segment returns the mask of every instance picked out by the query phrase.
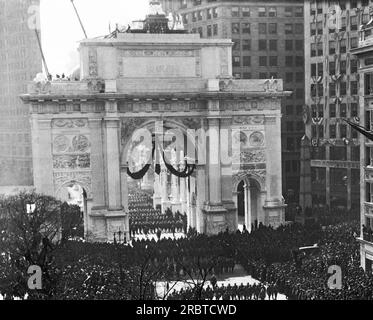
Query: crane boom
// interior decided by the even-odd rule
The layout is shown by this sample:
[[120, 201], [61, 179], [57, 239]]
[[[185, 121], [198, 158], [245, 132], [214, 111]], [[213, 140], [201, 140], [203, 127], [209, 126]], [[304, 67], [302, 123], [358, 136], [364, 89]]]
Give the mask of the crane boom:
[[84, 34], [86, 39], [88, 38], [87, 35], [86, 31], [81, 20], [80, 16], [74, 3], [74, 0], [71, 0], [71, 2], [72, 4], [78, 19]]

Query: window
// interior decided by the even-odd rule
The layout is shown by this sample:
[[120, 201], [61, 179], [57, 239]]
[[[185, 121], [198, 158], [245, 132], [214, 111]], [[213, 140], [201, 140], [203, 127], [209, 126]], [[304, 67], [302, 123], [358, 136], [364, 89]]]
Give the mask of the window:
[[295, 40], [295, 50], [299, 51], [303, 50], [304, 46], [304, 41], [302, 40]]
[[295, 17], [303, 17], [304, 15], [303, 7], [296, 7], [295, 10]]
[[335, 83], [330, 83], [329, 86], [329, 96], [331, 97], [335, 97], [336, 95], [336, 87]]
[[251, 77], [251, 73], [245, 73], [244, 71], [243, 75], [243, 79], [251, 79], [252, 75]]
[[286, 105], [285, 110], [286, 108], [286, 115], [293, 115], [293, 105]]
[[258, 10], [258, 16], [261, 17], [266, 17], [266, 8], [264, 7], [259, 7]]
[[323, 35], [323, 24], [320, 20], [320, 22], [317, 22], [317, 34], [319, 35]]
[[213, 18], [217, 18], [218, 16], [218, 12], [217, 8], [213, 8], [212, 11], [213, 9]]
[[267, 24], [265, 23], [259, 23], [259, 34], [266, 34], [267, 32]]
[[336, 105], [334, 104], [329, 104], [329, 117], [331, 118], [335, 118], [336, 116]]
[[342, 17], [341, 20], [341, 22], [340, 29], [338, 30], [342, 31], [346, 31], [346, 17]]
[[212, 27], [213, 26], [209, 25], [207, 27], [207, 37], [211, 37], [212, 35]]
[[251, 40], [249, 39], [246, 39], [242, 40], [242, 50], [251, 50]]
[[345, 82], [340, 82], [340, 95], [345, 96], [347, 93], [347, 83]]
[[329, 54], [335, 54], [336, 52], [336, 41], [329, 41]]
[[357, 8], [357, 0], [351, 0], [350, 7], [351, 9], [356, 8]]
[[358, 115], [358, 104], [356, 103], [351, 103], [351, 117], [357, 117]]
[[293, 24], [285, 24], [285, 34], [293, 34]]
[[311, 57], [315, 57], [317, 52], [316, 49], [316, 45], [315, 43], [311, 43], [311, 55], [310, 53]]
[[340, 63], [340, 73], [346, 74], [346, 70], [347, 64], [346, 60], [341, 60]]
[[319, 117], [323, 117], [324, 115], [323, 105], [321, 104], [322, 105], [318, 105], [318, 115]]
[[291, 7], [285, 7], [285, 17], [292, 17], [293, 15], [293, 8]]
[[186, 14], [184, 15], [182, 15], [183, 21], [184, 24], [188, 24], [188, 15]]
[[294, 138], [287, 138], [287, 146], [286, 144], [287, 150], [292, 151], [295, 149]]
[[340, 117], [346, 118], [347, 116], [347, 105], [345, 103], [341, 103], [343, 104], [340, 104]]
[[277, 15], [277, 9], [274, 7], [270, 7], [269, 9], [268, 16], [271, 17], [276, 17]]
[[[331, 186], [336, 185], [345, 185], [345, 182], [344, 177], [346, 177], [347, 171], [346, 169], [337, 169], [331, 168], [330, 171], [330, 180]], [[345, 147], [330, 147], [330, 160], [339, 160], [343, 161], [347, 159], [347, 148]]]
[[285, 50], [288, 51], [292, 51], [293, 49], [293, 40], [285, 40]]
[[218, 35], [218, 26], [219, 25], [215, 24], [213, 26], [213, 35], [215, 35], [213, 36]]
[[240, 79], [241, 78], [241, 74], [239, 73], [234, 73], [233, 75], [235, 79]]
[[323, 2], [319, 1], [317, 3], [317, 14], [322, 14], [323, 12]]
[[322, 63], [318, 63], [317, 66], [318, 73], [317, 75], [322, 77], [323, 75], [323, 63], [321, 62]]
[[346, 53], [347, 49], [347, 41], [346, 39], [342, 39], [340, 42], [340, 53]]
[[269, 49], [272, 51], [277, 51], [277, 40], [269, 40]]
[[242, 16], [245, 17], [250, 17], [250, 8], [246, 7], [243, 7], [242, 10]]
[[258, 42], [258, 50], [262, 51], [267, 49], [267, 40], [265, 40], [259, 39]]
[[235, 67], [239, 67], [240, 65], [240, 57], [238, 56], [233, 56], [232, 62], [233, 60], [233, 66]]
[[211, 9], [207, 9], [207, 15], [206, 15], [208, 20], [212, 19], [212, 9], [210, 8]]
[[275, 23], [269, 23], [268, 28], [269, 35], [270, 34], [277, 34], [277, 24]]
[[202, 11], [198, 11], [198, 15], [197, 16], [199, 21], [200, 21], [204, 18], [203, 17]]
[[289, 83], [289, 82], [293, 82], [293, 73], [289, 72], [291, 73], [286, 73], [285, 77], [285, 81]]
[[245, 34], [250, 34], [250, 23], [242, 23], [242, 33]]
[[316, 76], [317, 72], [317, 70], [316, 65], [317, 67], [316, 63], [312, 63], [314, 64], [311, 64], [311, 76]]
[[267, 56], [260, 56], [259, 59], [259, 66], [267, 66]]
[[350, 88], [351, 86], [351, 95], [357, 95], [358, 93], [358, 85], [357, 81], [351, 81], [350, 86], [351, 84]]
[[351, 67], [350, 70], [351, 68], [350, 72], [353, 73], [357, 73], [357, 61], [356, 59], [354, 60], [350, 60], [350, 65]]
[[289, 121], [287, 122], [286, 123], [286, 131], [291, 132], [295, 131], [294, 130], [294, 123]]
[[369, 14], [363, 14], [363, 18], [362, 16], [363, 19], [362, 20], [363, 24], [367, 24], [365, 23], [369, 22]]
[[239, 34], [240, 32], [240, 24], [238, 23], [232, 23], [232, 34]]
[[197, 14], [198, 13], [194, 12], [192, 14], [192, 21], [195, 22], [197, 21]]
[[356, 31], [358, 28], [358, 20], [357, 16], [351, 16], [350, 19], [350, 27], [351, 31]]
[[336, 125], [332, 124], [330, 125], [329, 126], [329, 137], [332, 138], [336, 138]]
[[240, 51], [240, 40], [238, 39], [233, 39], [233, 44], [234, 42], [232, 49], [234, 51]]
[[316, 34], [316, 23], [311, 23], [310, 26], [310, 34], [311, 36], [315, 36]]
[[347, 137], [347, 128], [345, 124], [341, 124], [339, 125], [340, 133], [340, 138], [342, 139]]
[[286, 56], [285, 59], [285, 66], [292, 67], [293, 65], [293, 56]]
[[330, 75], [334, 75], [336, 71], [335, 68], [335, 62], [331, 61], [330, 63], [329, 61], [329, 73]]
[[351, 49], [359, 47], [358, 46], [358, 38], [356, 37], [352, 38], [350, 40], [350, 45]]
[[295, 34], [303, 34], [304, 30], [303, 31], [303, 27], [304, 29], [303, 24], [298, 24], [298, 23], [294, 25], [295, 30]]
[[303, 66], [304, 62], [304, 60], [303, 56], [296, 56], [295, 58], [295, 62], [296, 66]]
[[277, 66], [278, 64], [277, 56], [270, 56], [269, 59], [269, 66]]
[[250, 66], [251, 64], [251, 56], [243, 56], [243, 66]]
[[239, 17], [239, 7], [232, 7], [231, 12], [232, 17]]

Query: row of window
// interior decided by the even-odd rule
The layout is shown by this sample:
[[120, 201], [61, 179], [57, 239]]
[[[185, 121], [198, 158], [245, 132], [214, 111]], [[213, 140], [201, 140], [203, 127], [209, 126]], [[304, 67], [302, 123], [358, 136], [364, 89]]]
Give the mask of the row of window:
[[299, 172], [300, 165], [299, 161], [295, 160], [286, 160], [285, 162], [284, 160], [284, 165], [285, 171], [287, 174], [292, 172], [295, 173]]
[[[260, 72], [259, 71], [258, 76], [254, 75], [250, 72], [244, 72], [242, 73], [238, 72], [234, 72], [233, 76], [238, 79], [242, 78], [243, 79], [272, 79], [270, 78], [278, 79], [282, 77], [276, 72]], [[304, 81], [304, 73], [302, 72], [299, 72], [295, 73], [286, 73], [285, 76], [285, 82], [287, 83], [291, 83], [295, 81], [299, 84], [300, 83]], [[303, 91], [298, 94], [296, 94], [297, 97], [304, 98], [302, 95]], [[294, 91], [294, 87], [292, 85], [292, 87], [288, 89]], [[300, 114], [301, 114], [302, 110], [302, 106], [299, 110]]]
[[[357, 95], [358, 93], [358, 82], [354, 80], [349, 82], [349, 87], [348, 89], [348, 82], [344, 82], [344, 81], [340, 82], [339, 89], [339, 95], [342, 96], [348, 95], [347, 94], [349, 88], [350, 89], [350, 95]], [[316, 96], [320, 97], [324, 96], [324, 86], [321, 82], [320, 84], [311, 84], [311, 95], [312, 97], [316, 97]], [[329, 91], [328, 93], [329, 97], [336, 97], [337, 92], [336, 91], [336, 85], [334, 82], [330, 82], [332, 83], [329, 83]]]
[[[348, 147], [346, 146], [329, 146], [329, 160], [335, 160], [346, 161], [347, 159], [347, 151]], [[319, 146], [313, 148], [311, 158], [312, 156], [312, 159], [322, 160], [326, 160], [326, 146]], [[351, 153], [350, 154], [350, 161], [359, 161], [360, 159], [360, 147], [358, 146], [351, 146], [350, 149]], [[339, 169], [329, 168], [331, 173], [332, 169], [337, 170], [348, 170], [346, 169]], [[315, 179], [313, 179], [313, 181], [318, 181]], [[352, 169], [351, 172], [353, 171]]]
[[[274, 66], [278, 66], [278, 58], [280, 58], [276, 55], [277, 56], [259, 56], [258, 59], [258, 65], [261, 67]], [[285, 66], [288, 67], [303, 67], [304, 65], [304, 60], [303, 56], [286, 56], [285, 59]], [[251, 66], [252, 61], [251, 60], [251, 56], [244, 56], [243, 55], [242, 60], [240, 56], [233, 56], [232, 60], [233, 66], [234, 67], [240, 67]]]
[[[338, 118], [357, 117], [358, 117], [358, 104], [356, 103], [351, 103], [349, 106], [350, 106], [349, 111], [350, 111], [348, 116], [348, 106], [346, 103], [341, 103], [340, 105], [339, 103]], [[317, 105], [313, 104], [312, 106], [311, 104], [311, 116], [314, 118], [323, 118], [324, 116], [324, 105], [322, 104]], [[337, 116], [337, 108], [336, 104], [329, 104], [329, 118], [336, 118]]]
[[[260, 17], [277, 17], [278, 15], [278, 8], [276, 7], [258, 7], [257, 10], [257, 16]], [[283, 13], [285, 17], [302, 17], [304, 16], [303, 7], [299, 6], [297, 7], [284, 7], [284, 13]], [[234, 17], [250, 17], [252, 9], [248, 7], [232, 7], [231, 10], [231, 16]]]
[[[319, 56], [323, 56], [324, 54], [323, 45], [322, 41], [317, 43], [311, 43], [310, 52], [311, 57]], [[347, 43], [347, 39], [342, 39], [339, 43], [339, 53], [346, 53], [347, 51], [348, 44]], [[335, 41], [329, 41], [329, 54], [333, 55], [337, 53], [337, 42]], [[349, 49], [353, 49], [358, 47], [358, 39], [359, 38], [355, 37], [354, 38], [350, 38], [350, 44]]]
[[[335, 5], [336, 6], [340, 6], [338, 7], [343, 11], [347, 10], [346, 9], [346, 4], [348, 3], [350, 4], [349, 8], [352, 9], [358, 8], [359, 3], [361, 7], [365, 7], [369, 5], [369, 0], [360, 0], [362, 1], [355, 0], [351, 0], [349, 1], [338, 1], [334, 6], [330, 5], [329, 8], [332, 9], [336, 9]], [[322, 14], [323, 14], [323, 1], [319, 1], [313, 0], [310, 3], [310, 7], [311, 15]]]
[[[348, 138], [347, 133], [347, 125], [345, 124], [331, 124], [327, 127], [329, 127], [329, 138], [333, 139], [340, 138], [338, 139]], [[312, 125], [311, 127], [311, 131], [312, 137], [324, 138], [324, 132], [326, 136], [326, 134], [325, 129], [326, 131], [326, 127], [323, 125]], [[350, 132], [350, 136], [349, 138], [353, 139], [357, 139], [358, 135], [356, 130], [351, 130]], [[337, 135], [337, 127], [339, 128], [338, 133]], [[339, 159], [334, 159], [337, 160]]]
[[285, 124], [285, 131], [288, 132], [304, 132], [304, 122], [302, 121], [287, 121]]
[[[324, 74], [324, 64], [325, 63], [322, 62], [318, 63], [312, 63], [311, 66], [311, 76], [321, 76], [321, 78]], [[349, 61], [350, 73], [353, 74], [358, 72], [358, 60], [354, 59]], [[347, 61], [345, 60], [341, 60], [339, 64], [339, 71], [340, 75], [341, 73], [346, 74], [347, 72]], [[329, 69], [328, 68], [329, 74], [334, 75], [336, 72], [336, 63], [333, 61], [328, 63]]]
[[[274, 39], [267, 40], [265, 39], [258, 39], [257, 42], [258, 44], [257, 49], [260, 51], [270, 50], [271, 51], [277, 51], [278, 49], [278, 40]], [[234, 44], [233, 46], [233, 50], [239, 50], [237, 51], [246, 50], [251, 50], [252, 48], [252, 44], [251, 46], [252, 40], [250, 39], [233, 39]], [[287, 51], [291, 51], [295, 50], [299, 51], [303, 50], [304, 41], [302, 40], [285, 40], [285, 50]], [[242, 50], [241, 47], [241, 42], [242, 44]]]

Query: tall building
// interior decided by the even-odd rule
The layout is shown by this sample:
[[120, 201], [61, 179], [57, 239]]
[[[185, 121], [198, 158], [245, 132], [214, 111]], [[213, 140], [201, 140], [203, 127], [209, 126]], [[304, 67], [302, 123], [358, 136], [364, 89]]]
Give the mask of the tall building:
[[303, 206], [326, 205], [330, 208], [359, 209], [360, 153], [359, 141], [357, 132], [348, 126], [342, 119], [358, 120], [361, 105], [359, 102], [358, 59], [349, 52], [358, 46], [358, 30], [360, 25], [369, 21], [369, 0], [332, 1], [320, 0], [305, 0], [305, 95], [306, 105], [304, 117], [306, 124], [306, 134], [310, 141], [311, 167], [311, 184], [305, 185]]
[[282, 78], [284, 82], [284, 89], [293, 91], [293, 95], [282, 101], [282, 147], [283, 193], [289, 203], [298, 199], [300, 167], [300, 144], [301, 138], [304, 134], [304, 124], [302, 118], [304, 99], [304, 22], [303, 3], [299, 1], [257, 1], [251, 0], [245, 1], [201, 0], [197, 1], [185, 0], [162, 0], [163, 9], [168, 13], [176, 13], [181, 15], [185, 27], [192, 33], [199, 33], [204, 38], [230, 38], [234, 41], [233, 52], [233, 74], [234, 78], [253, 79]]
[[35, 31], [30, 28], [30, 23], [38, 14], [37, 6], [39, 5], [39, 0], [0, 0], [0, 151], [0, 186], [28, 186], [33, 184], [32, 171], [32, 157], [30, 132], [29, 111], [25, 109], [19, 95], [27, 91], [27, 82], [33, 79], [37, 73], [42, 71], [41, 56], [39, 52]]
[[[360, 161], [360, 165], [362, 172], [361, 176], [360, 189], [361, 207], [360, 211], [361, 231], [361, 236], [359, 239], [361, 245], [360, 249], [361, 265], [366, 271], [372, 271], [373, 261], [373, 142], [360, 134], [360, 150], [361, 156]], [[372, 107], [373, 103], [373, 23], [368, 23], [363, 26], [360, 31], [358, 48], [350, 50], [359, 60], [359, 103], [360, 107], [359, 114], [360, 125], [370, 130], [373, 128], [373, 111]]]

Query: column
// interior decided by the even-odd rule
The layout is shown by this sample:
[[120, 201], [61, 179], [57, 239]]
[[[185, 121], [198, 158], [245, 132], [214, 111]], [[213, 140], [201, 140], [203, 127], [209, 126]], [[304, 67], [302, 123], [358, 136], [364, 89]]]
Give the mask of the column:
[[33, 115], [32, 124], [32, 143], [33, 165], [34, 184], [37, 192], [41, 193], [46, 195], [55, 196], [54, 184], [53, 177], [53, 167], [52, 144], [51, 119], [43, 120], [37, 119], [37, 115]]
[[161, 205], [162, 201], [161, 190], [161, 177], [155, 173], [154, 174], [154, 186], [153, 203], [154, 209], [156, 209], [157, 205]]
[[169, 197], [168, 190], [168, 177], [167, 170], [163, 162], [161, 165], [161, 196], [162, 212], [165, 213], [166, 209], [170, 207]]
[[212, 204], [221, 204], [221, 181], [220, 158], [220, 142], [219, 119], [209, 119], [209, 127], [208, 162], [208, 170], [209, 174], [208, 178], [209, 184], [209, 202]]
[[202, 233], [203, 233], [204, 229], [204, 215], [203, 211], [204, 207], [204, 204], [206, 200], [206, 177], [205, 166], [203, 165], [197, 165], [197, 193], [196, 214], [196, 226], [197, 232]]
[[190, 215], [188, 223], [192, 228], [196, 228], [197, 205], [196, 200], [197, 200], [196, 193], [196, 179], [193, 175], [191, 178], [190, 176], [190, 190], [188, 198], [189, 199], [188, 210], [190, 213]]
[[102, 135], [103, 127], [102, 129], [103, 122], [101, 117], [96, 119], [89, 119], [90, 136], [91, 144], [91, 158], [92, 180], [92, 185], [93, 209], [97, 207], [101, 208], [105, 206], [105, 184], [102, 182], [105, 181], [104, 164], [103, 142]]
[[181, 212], [182, 214], [187, 213], [187, 179], [185, 178], [180, 178], [180, 196], [181, 208]]
[[251, 210], [251, 195], [250, 186], [246, 184], [244, 186], [245, 204], [245, 224], [248, 231], [251, 232], [252, 230], [252, 226], [251, 228], [252, 223]]
[[121, 189], [120, 175], [119, 150], [119, 118], [113, 117], [105, 118], [106, 136], [106, 165], [107, 179], [108, 205], [108, 209], [112, 211], [118, 211], [122, 210]]

